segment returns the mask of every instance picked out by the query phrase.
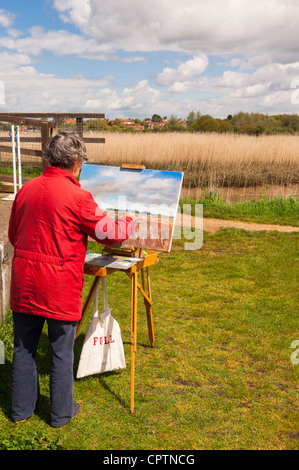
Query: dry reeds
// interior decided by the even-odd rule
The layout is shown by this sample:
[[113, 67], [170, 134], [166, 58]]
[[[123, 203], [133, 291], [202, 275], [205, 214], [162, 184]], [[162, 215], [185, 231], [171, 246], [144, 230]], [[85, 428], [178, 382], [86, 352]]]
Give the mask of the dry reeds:
[[122, 163], [133, 163], [144, 164], [147, 168], [180, 171], [184, 171], [184, 186], [189, 188], [204, 187], [208, 188], [231, 187], [247, 187], [269, 185], [285, 185], [299, 182], [299, 136], [281, 135], [261, 136], [257, 137], [245, 135], [202, 133], [112, 133], [105, 133], [106, 143], [103, 145], [101, 155], [92, 158], [91, 161], [103, 164], [118, 166]]

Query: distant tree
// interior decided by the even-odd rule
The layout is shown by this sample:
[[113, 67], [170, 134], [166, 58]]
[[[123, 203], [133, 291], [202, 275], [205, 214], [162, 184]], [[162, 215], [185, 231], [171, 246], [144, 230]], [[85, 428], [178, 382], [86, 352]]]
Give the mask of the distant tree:
[[205, 120], [200, 124], [199, 129], [200, 130], [206, 132], [217, 132], [219, 129], [219, 124], [217, 120], [211, 117]]
[[179, 120], [180, 119], [176, 116], [172, 114], [170, 117], [169, 122], [170, 125], [174, 125], [177, 124], [177, 123]]
[[187, 119], [187, 123], [188, 127], [192, 126], [195, 122], [201, 118], [201, 115], [200, 111], [197, 111], [196, 113], [193, 111], [192, 111], [188, 114]]
[[282, 115], [281, 118], [281, 125], [283, 128], [287, 128], [290, 130], [297, 131], [298, 133], [299, 129], [299, 119], [298, 115], [293, 115], [295, 114], [291, 115]]
[[196, 120], [196, 115], [194, 111], [192, 111], [188, 114], [187, 118], [187, 122], [188, 126], [191, 126]]
[[203, 132], [217, 132], [219, 128], [219, 122], [215, 119], [209, 115], [205, 115], [207, 116], [202, 116], [198, 119], [193, 124], [191, 127], [192, 130]]
[[255, 132], [256, 136], [258, 136], [264, 133], [265, 133], [265, 129], [264, 127], [259, 125], [260, 126], [256, 126], [255, 128]]
[[242, 134], [255, 135], [256, 133], [255, 126], [254, 126], [250, 124], [245, 124], [239, 127], [239, 132]]
[[222, 133], [230, 132], [234, 132], [234, 126], [229, 123], [225, 121], [222, 121], [219, 126], [218, 131]]
[[156, 114], [153, 114], [152, 118], [151, 119], [152, 121], [158, 123], [159, 121], [160, 123], [162, 119], [160, 115]]
[[121, 120], [117, 118], [116, 120], [115, 118], [114, 125], [120, 127], [121, 127]]

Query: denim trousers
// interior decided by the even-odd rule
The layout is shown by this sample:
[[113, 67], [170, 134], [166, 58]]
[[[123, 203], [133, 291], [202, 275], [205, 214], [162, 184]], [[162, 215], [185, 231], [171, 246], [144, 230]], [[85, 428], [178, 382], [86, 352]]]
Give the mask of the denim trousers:
[[36, 359], [37, 348], [45, 321], [47, 322], [51, 356], [50, 369], [50, 426], [58, 427], [68, 423], [73, 416], [73, 390], [74, 384], [73, 365], [74, 357], [73, 350], [77, 321], [63, 321], [51, 319], [40, 316], [13, 312], [14, 328], [14, 348], [11, 377], [12, 420], [17, 421], [27, 419], [32, 415], [38, 404], [40, 396], [39, 381]]

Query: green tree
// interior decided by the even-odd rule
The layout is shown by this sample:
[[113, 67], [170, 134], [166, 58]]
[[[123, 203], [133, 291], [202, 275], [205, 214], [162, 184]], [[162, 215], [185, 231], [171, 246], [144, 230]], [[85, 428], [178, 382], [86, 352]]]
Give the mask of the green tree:
[[265, 132], [265, 128], [264, 127], [259, 125], [260, 126], [256, 126], [255, 130], [255, 134], [258, 136], [264, 133]]
[[111, 127], [112, 130], [115, 131], [120, 131], [121, 129], [121, 127], [117, 125], [113, 124]]
[[215, 119], [212, 117], [208, 115], [204, 116], [202, 116], [198, 119], [195, 122], [191, 127], [194, 130], [202, 132], [217, 132], [219, 128], [219, 122]]
[[222, 121], [219, 126], [218, 131], [222, 133], [231, 132], [235, 131], [234, 130], [234, 126], [229, 123], [225, 121]]
[[170, 117], [169, 122], [169, 123], [171, 126], [176, 125], [179, 120], [180, 119], [176, 116], [172, 114]]
[[188, 126], [191, 126], [196, 120], [196, 115], [194, 111], [192, 111], [188, 114], [187, 118], [187, 122]]
[[188, 114], [187, 119], [187, 123], [188, 127], [191, 127], [195, 122], [201, 118], [201, 114], [200, 111], [197, 111], [196, 113], [193, 111], [192, 111]]
[[152, 121], [157, 123], [161, 122], [162, 119], [160, 115], [156, 114], [153, 114], [152, 118], [151, 119]]

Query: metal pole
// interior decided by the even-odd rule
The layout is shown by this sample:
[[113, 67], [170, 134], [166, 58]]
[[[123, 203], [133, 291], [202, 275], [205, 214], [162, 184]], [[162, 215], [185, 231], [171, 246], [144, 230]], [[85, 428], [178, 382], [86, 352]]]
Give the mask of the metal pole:
[[20, 146], [20, 141], [19, 126], [17, 126], [17, 154], [18, 166], [19, 184], [19, 190], [22, 186], [22, 182], [21, 169], [21, 163]]
[[12, 146], [13, 165], [13, 172], [14, 190], [14, 195], [16, 195], [17, 191], [17, 185], [16, 168], [16, 164], [15, 145], [15, 134], [14, 125], [12, 125], [11, 128]]

